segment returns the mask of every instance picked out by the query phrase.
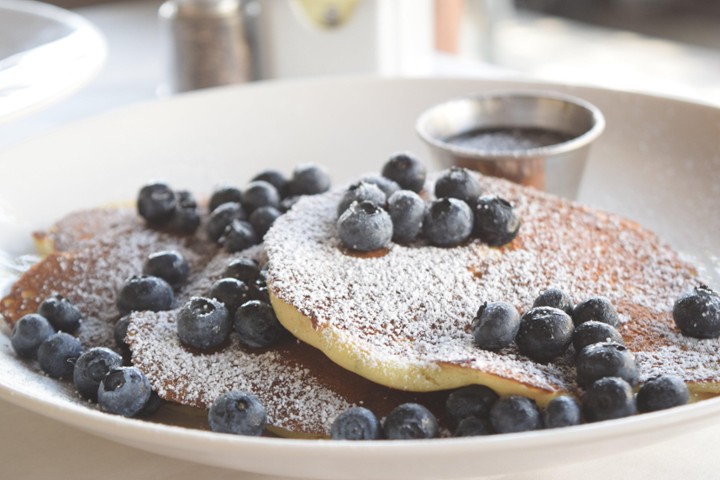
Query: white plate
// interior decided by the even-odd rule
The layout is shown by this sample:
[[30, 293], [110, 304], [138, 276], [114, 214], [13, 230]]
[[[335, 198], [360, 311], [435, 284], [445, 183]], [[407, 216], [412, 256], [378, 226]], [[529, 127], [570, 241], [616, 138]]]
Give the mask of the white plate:
[[94, 77], [104, 62], [106, 55], [106, 43], [99, 31], [80, 16], [66, 10], [43, 3], [27, 0], [0, 0], [0, 123], [31, 112], [72, 93]]
[[[337, 182], [380, 167], [389, 154], [403, 148], [428, 156], [412, 128], [421, 110], [451, 97], [493, 90], [545, 88], [577, 95], [598, 105], [607, 117], [607, 130], [594, 146], [581, 191], [581, 200], [632, 217], [651, 228], [702, 265], [707, 278], [716, 288], [720, 283], [720, 215], [720, 144], [717, 140], [720, 109], [663, 98], [596, 89], [497, 81], [416, 79], [406, 80], [350, 78], [304, 82], [273, 83], [208, 91], [141, 106], [74, 125], [0, 155], [0, 249], [15, 255], [30, 249], [29, 233], [70, 210], [133, 197], [139, 185], [152, 178], [164, 178], [173, 185], [203, 192], [220, 182], [242, 183], [260, 169], [270, 166], [288, 171], [299, 162], [318, 162], [327, 166]], [[561, 430], [465, 439], [355, 443], [235, 437], [120, 418], [100, 413], [77, 402], [67, 389], [35, 373], [11, 354], [6, 337], [0, 337], [0, 398], [92, 433], [149, 451], [206, 464], [268, 474], [314, 478], [456, 478], [515, 472], [611, 455], [720, 423], [720, 398], [667, 411]], [[674, 449], [680, 452], [699, 447], [686, 435]]]

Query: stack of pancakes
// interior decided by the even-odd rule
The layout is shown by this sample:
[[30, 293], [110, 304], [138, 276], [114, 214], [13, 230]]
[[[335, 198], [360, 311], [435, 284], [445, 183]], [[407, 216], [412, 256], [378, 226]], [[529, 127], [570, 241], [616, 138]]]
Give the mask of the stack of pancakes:
[[642, 381], [664, 372], [681, 376], [695, 394], [720, 392], [720, 341], [682, 337], [674, 325], [671, 312], [675, 299], [699, 283], [695, 269], [653, 234], [633, 222], [502, 180], [480, 177], [484, 193], [497, 194], [511, 201], [523, 222], [519, 235], [509, 244], [496, 249], [473, 240], [454, 248], [433, 247], [420, 242], [410, 245], [393, 244], [385, 251], [359, 255], [341, 247], [334, 228], [341, 191], [302, 198], [292, 209], [277, 220], [261, 245], [236, 254], [227, 254], [206, 238], [202, 228], [192, 236], [180, 236], [147, 228], [133, 210], [118, 208], [98, 209], [71, 214], [35, 240], [48, 255], [23, 275], [0, 303], [0, 315], [11, 324], [36, 308], [50, 293], [61, 293], [77, 305], [85, 316], [78, 335], [86, 347], [101, 345], [114, 348], [113, 328], [118, 316], [114, 298], [127, 277], [140, 273], [147, 255], [162, 250], [177, 250], [187, 258], [192, 272], [187, 282], [176, 293], [176, 308], [195, 295], [206, 295], [231, 260], [246, 256], [268, 264], [267, 284], [278, 319], [296, 337], [277, 346], [258, 350], [242, 346], [234, 336], [227, 347], [211, 353], [194, 352], [180, 345], [175, 326], [177, 309], [165, 312], [133, 312], [126, 341], [131, 346], [132, 363], [142, 370], [162, 399], [204, 409], [220, 394], [234, 388], [253, 392], [265, 403], [272, 431], [286, 436], [325, 437], [334, 418], [351, 405], [363, 405], [382, 417], [398, 404], [411, 401], [425, 404], [442, 419], [447, 390], [471, 384], [485, 384], [502, 395], [519, 394], [533, 398], [541, 405], [560, 393], [577, 394], [572, 350], [549, 364], [539, 364], [519, 354], [513, 346], [497, 352], [482, 351], [472, 343], [471, 322], [483, 302], [506, 301], [526, 312], [540, 292], [552, 286], [564, 290], [577, 302], [600, 295], [612, 300], [621, 317], [620, 331], [639, 364]]

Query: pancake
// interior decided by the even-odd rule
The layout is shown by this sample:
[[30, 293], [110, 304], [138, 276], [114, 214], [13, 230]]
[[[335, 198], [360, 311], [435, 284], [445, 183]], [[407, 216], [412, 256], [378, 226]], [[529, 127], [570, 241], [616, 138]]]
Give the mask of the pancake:
[[501, 248], [491, 248], [475, 240], [455, 248], [439, 248], [419, 243], [406, 246], [393, 244], [385, 251], [362, 256], [343, 249], [336, 234], [336, 210], [342, 191], [301, 199], [291, 211], [277, 220], [265, 239], [269, 261], [268, 282], [272, 303], [282, 324], [298, 338], [319, 349], [337, 364], [374, 382], [402, 390], [433, 391], [473, 384], [485, 384], [503, 395], [518, 394], [534, 398], [541, 406], [558, 394], [577, 391], [572, 350], [549, 364], [539, 364], [521, 355], [514, 346], [495, 352], [481, 350], [472, 343], [471, 322], [482, 302], [506, 301], [524, 313], [540, 292], [550, 287], [561, 288], [577, 302], [596, 296], [606, 296], [617, 308], [621, 321], [619, 330], [638, 360], [642, 381], [664, 372], [680, 375], [694, 392], [720, 393], [720, 340], [698, 340], [681, 336], [670, 315], [675, 298], [699, 283], [695, 269], [655, 235], [632, 221], [502, 180], [480, 177], [484, 193], [500, 195], [513, 203], [523, 223], [517, 238]]
[[[230, 344], [216, 351], [205, 353], [184, 347], [179, 341], [176, 328], [177, 310], [165, 312], [139, 312], [132, 315], [126, 339], [132, 353], [132, 363], [145, 373], [154, 389], [163, 399], [191, 407], [206, 408], [222, 393], [232, 390], [251, 391], [261, 400], [267, 411], [270, 430], [279, 435], [308, 438], [325, 437], [334, 418], [350, 406], [363, 405], [381, 418], [399, 404], [409, 402], [421, 403], [430, 409], [444, 425], [444, 403], [448, 392], [414, 394], [388, 388], [371, 382], [336, 365], [314, 348], [293, 338], [276, 346], [260, 349], [253, 349], [242, 346], [235, 333], [231, 334]], [[222, 272], [232, 260], [243, 257], [252, 258], [262, 264], [266, 260], [263, 246], [257, 246], [235, 254], [218, 253], [207, 265], [197, 280], [188, 286], [193, 295], [206, 295], [212, 284], [222, 276]]]
[[[189, 282], [195, 282], [206, 263], [220, 250], [200, 232], [190, 236], [181, 236], [147, 228], [132, 210], [108, 208], [76, 212], [61, 220], [45, 233], [38, 233], [33, 236], [51, 252], [34, 265], [13, 284], [9, 292], [0, 302], [0, 316], [11, 325], [26, 314], [36, 312], [38, 307], [46, 298], [55, 293], [65, 296], [80, 309], [84, 317], [76, 334], [85, 347], [100, 346], [115, 348], [113, 329], [119, 315], [116, 305], [116, 295], [128, 277], [141, 273], [148, 254], [164, 250], [177, 250], [185, 256], [190, 266]], [[186, 291], [177, 296], [176, 302], [179, 306], [192, 292]]]
[[[402, 402], [420, 402], [432, 410], [443, 422], [446, 393], [418, 394], [397, 391], [374, 384], [335, 365], [314, 348], [292, 339], [277, 347], [255, 350], [243, 348], [233, 333], [231, 343], [221, 350], [208, 354], [186, 349], [179, 343], [174, 321], [177, 310], [165, 312], [137, 312], [132, 315], [126, 340], [131, 348], [133, 364], [143, 371], [160, 397], [171, 402], [198, 409], [206, 409], [221, 393], [234, 389], [250, 391], [259, 397], [268, 411], [270, 430], [278, 435], [311, 438], [327, 436], [330, 424], [339, 413], [352, 405], [364, 405], [382, 417]], [[148, 229], [132, 210], [109, 208], [76, 212], [60, 220], [46, 232], [35, 235], [51, 252], [21, 277], [0, 304], [0, 314], [11, 325], [26, 313], [35, 312], [40, 303], [51, 293], [61, 293], [75, 303], [85, 316], [77, 333], [85, 347], [104, 346], [115, 348], [113, 332], [118, 315], [115, 303], [116, 294], [125, 278], [140, 272], [147, 254], [163, 249], [176, 249], [187, 257], [192, 272], [186, 284], [175, 293], [178, 307], [194, 295], [206, 295], [214, 281], [220, 278], [227, 264], [235, 258], [248, 257], [264, 263], [264, 251], [261, 245], [233, 255], [226, 253], [204, 238], [203, 232], [187, 238]], [[190, 416], [205, 416], [204, 410], [183, 412]]]
[[54, 252], [70, 251], [77, 248], [84, 241], [93, 239], [101, 235], [122, 235], [127, 233], [132, 229], [143, 227], [143, 222], [134, 209], [125, 207], [108, 207], [80, 210], [66, 215], [45, 231], [38, 231], [33, 233], [33, 240], [38, 252], [44, 256]]

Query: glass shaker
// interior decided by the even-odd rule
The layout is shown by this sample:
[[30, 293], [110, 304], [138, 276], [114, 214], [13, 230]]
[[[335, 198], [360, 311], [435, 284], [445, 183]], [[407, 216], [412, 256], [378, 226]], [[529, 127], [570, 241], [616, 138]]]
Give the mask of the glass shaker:
[[161, 33], [163, 37], [167, 76], [167, 89], [170, 94], [224, 85], [246, 82], [253, 78], [250, 44], [246, 30], [247, 28], [244, 0], [167, 0], [160, 8]]

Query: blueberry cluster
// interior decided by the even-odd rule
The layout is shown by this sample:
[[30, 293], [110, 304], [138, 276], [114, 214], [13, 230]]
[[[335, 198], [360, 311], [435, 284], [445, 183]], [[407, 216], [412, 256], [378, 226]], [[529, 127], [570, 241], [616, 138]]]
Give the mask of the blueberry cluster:
[[63, 296], [55, 294], [43, 301], [38, 309], [38, 313], [27, 314], [19, 319], [14, 326], [10, 344], [18, 355], [27, 359], [37, 360], [40, 367], [48, 376], [59, 379], [71, 379], [77, 392], [84, 398], [93, 402], [97, 402], [104, 411], [125, 416], [133, 416], [149, 413], [159, 405], [157, 395], [155, 402], [151, 401], [153, 393], [148, 381], [140, 371], [133, 367], [124, 367], [122, 357], [109, 349], [101, 347], [92, 348], [84, 352], [79, 340], [71, 334], [79, 327], [82, 316], [78, 308]]
[[177, 330], [180, 341], [186, 346], [204, 351], [220, 348], [226, 344], [231, 332], [235, 332], [243, 345], [250, 348], [259, 348], [272, 346], [288, 336], [287, 332], [278, 320], [270, 303], [265, 278], [266, 270], [249, 258], [238, 258], [228, 264], [220, 279], [214, 282], [207, 297], [194, 297], [178, 311]]
[[472, 385], [455, 390], [448, 396], [445, 406], [445, 410], [453, 430], [453, 435], [457, 437], [524, 432], [546, 428], [555, 428], [576, 425], [581, 422], [581, 407], [574, 398], [567, 396], [559, 396], [553, 399], [542, 409], [531, 399], [517, 395], [501, 397], [489, 387], [478, 385]]
[[365, 252], [386, 248], [393, 242], [407, 244], [422, 239], [435, 246], [446, 247], [458, 246], [473, 236], [491, 246], [502, 246], [513, 240], [518, 233], [520, 222], [511, 204], [502, 198], [491, 195], [484, 195], [478, 178], [466, 169], [453, 167], [443, 172], [436, 181], [434, 189], [435, 200], [427, 202], [421, 197], [426, 179], [426, 171], [420, 160], [408, 153], [400, 153], [391, 157], [382, 168], [382, 176], [366, 176], [346, 190], [338, 205], [337, 231], [342, 244], [350, 250]]
[[174, 289], [178, 288], [188, 277], [190, 270], [189, 264], [181, 253], [173, 250], [166, 250], [153, 253], [149, 255], [144, 264], [141, 274], [132, 276], [125, 281], [118, 293], [116, 299], [116, 305], [121, 317], [125, 317], [133, 311], [151, 311], [156, 312], [170, 310], [174, 305], [175, 300]]
[[[297, 166], [289, 179], [277, 170], [266, 170], [253, 177], [243, 190], [230, 185], [217, 186], [212, 193], [208, 203], [209, 217], [205, 225], [206, 234], [212, 240], [222, 245], [230, 252], [237, 252], [259, 243], [277, 218], [292, 207], [300, 196], [323, 193], [330, 188], [330, 178], [325, 170], [313, 163]], [[183, 234], [193, 234], [202, 223], [198, 205], [191, 193], [187, 191], [175, 191], [165, 183], [155, 182], [141, 187], [137, 199], [137, 211], [150, 227], [166, 229], [171, 232]]]
[[182, 234], [193, 234], [200, 225], [200, 216], [197, 207], [197, 203], [190, 192], [183, 190], [178, 191], [172, 190], [166, 183], [156, 182], [143, 186], [137, 196], [137, 211], [145, 220], [148, 225], [155, 228], [166, 228], [170, 231]]
[[[650, 380], [640, 388], [635, 401], [631, 385], [617, 377], [604, 377], [596, 381], [586, 390], [581, 403], [572, 397], [564, 395], [552, 398], [542, 410], [532, 399], [517, 395], [501, 397], [489, 387], [478, 385], [467, 386], [451, 392], [446, 399], [445, 414], [454, 436], [458, 437], [520, 432], [577, 425], [585, 421], [590, 422], [623, 417], [639, 412], [648, 412], [669, 408], [687, 403], [688, 393], [686, 385], [677, 376], [663, 375]], [[344, 412], [335, 419], [331, 429], [332, 438], [353, 440], [387, 438], [394, 439], [433, 438], [438, 431], [436, 418], [425, 408], [416, 404], [404, 404], [392, 411], [381, 424], [369, 410], [361, 407], [354, 407]]]
[[[619, 321], [617, 311], [609, 301], [602, 297], [594, 297], [574, 305], [566, 293], [554, 288], [542, 292], [535, 300], [532, 308], [520, 316], [515, 307], [503, 302], [486, 303], [481, 306], [472, 324], [472, 330], [477, 347], [488, 350], [499, 350], [515, 343], [520, 353], [537, 362], [546, 363], [565, 353], [571, 346], [575, 351], [575, 363], [578, 385], [585, 390], [580, 407], [565, 399], [551, 401], [544, 413], [546, 427], [564, 425], [555, 415], [576, 419], [573, 424], [580, 422], [581, 415], [590, 422], [627, 416], [639, 411], [644, 412], [685, 404], [688, 400], [688, 388], [678, 376], [666, 375], [655, 378], [641, 386], [636, 401], [632, 389], [638, 384], [639, 372], [634, 355], [625, 347], [623, 339], [617, 328]], [[529, 429], [539, 428], [540, 423], [533, 419], [527, 399], [522, 400], [509, 397], [502, 418], [513, 416]], [[503, 422], [490, 416], [489, 420], [496, 432], [506, 431], [499, 425]]]
[[[580, 403], [572, 396], [562, 395], [553, 398], [541, 409], [532, 399], [518, 395], [501, 396], [489, 387], [481, 385], [471, 385], [455, 390], [447, 396], [445, 404], [445, 415], [453, 436], [460, 437], [522, 432], [543, 429], [558, 428], [626, 416], [639, 412], [643, 413], [669, 408], [688, 403], [688, 390], [683, 381], [672, 375], [663, 375], [647, 381], [639, 390], [636, 399], [629, 383], [618, 377], [604, 377], [594, 382], [587, 389]], [[382, 422], [369, 410], [363, 407], [352, 407], [338, 415], [332, 424], [330, 434], [333, 439], [354, 440], [395, 439], [415, 439], [432, 438], [438, 435], [438, 421], [425, 406], [408, 402], [393, 409]]]
[[212, 192], [208, 206], [210, 215], [205, 228], [209, 238], [222, 245], [231, 253], [243, 250], [262, 241], [263, 237], [277, 218], [294, 205], [300, 196], [323, 193], [330, 188], [330, 179], [325, 170], [315, 164], [306, 164], [296, 167], [289, 179], [276, 170], [266, 170], [255, 176], [246, 186], [244, 190], [228, 185], [220, 186]]
[[439, 432], [439, 425], [435, 416], [425, 406], [415, 403], [405, 403], [396, 407], [387, 415], [382, 423], [377, 418], [373, 412], [366, 408], [357, 406], [349, 408], [336, 417], [331, 426], [330, 434], [332, 439], [351, 440], [399, 439], [427, 439], [437, 437]]
[[80, 356], [81, 348], [79, 341], [71, 335], [80, 325], [82, 315], [78, 308], [66, 298], [58, 294], [53, 294], [42, 302], [39, 307], [37, 313], [26, 314], [15, 323], [11, 337], [11, 344], [14, 350], [19, 356], [29, 359], [36, 359], [45, 373], [55, 378], [67, 377], [72, 374], [72, 368], [76, 359]]
[[476, 344], [481, 348], [488, 350], [499, 350], [508, 346], [514, 342], [522, 354], [540, 363], [546, 363], [563, 354], [572, 343], [578, 353], [587, 345], [601, 341], [614, 341], [621, 344], [623, 339], [616, 328], [619, 324], [619, 317], [613, 305], [605, 297], [592, 297], [574, 306], [566, 293], [556, 288], [550, 288], [539, 295], [534, 302], [533, 306], [521, 316], [515, 307], [505, 302], [484, 303], [479, 309], [472, 323], [472, 331]]

